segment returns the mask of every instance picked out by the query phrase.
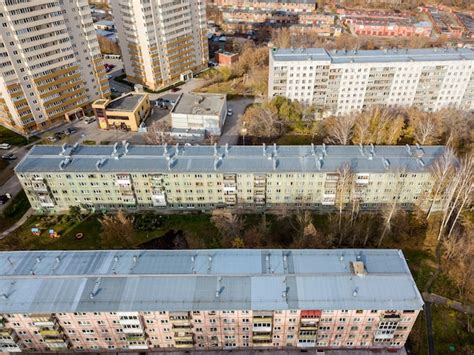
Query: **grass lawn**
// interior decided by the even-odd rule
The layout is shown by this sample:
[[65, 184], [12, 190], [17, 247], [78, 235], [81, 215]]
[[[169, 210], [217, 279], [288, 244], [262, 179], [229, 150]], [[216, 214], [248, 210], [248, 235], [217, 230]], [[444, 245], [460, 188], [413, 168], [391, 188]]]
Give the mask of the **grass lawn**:
[[10, 201], [8, 207], [4, 211], [0, 219], [0, 231], [5, 230], [21, 218], [27, 211], [30, 207], [30, 204], [28, 200], [24, 191], [23, 190], [14, 197], [12, 201]]
[[7, 143], [11, 145], [22, 146], [32, 142], [38, 139], [38, 137], [34, 136], [29, 138], [29, 141], [24, 137], [20, 135], [15, 132], [8, 129], [2, 126], [0, 126], [0, 143]]
[[[15, 233], [0, 241], [0, 250], [66, 250], [81, 249], [86, 250], [106, 248], [101, 240], [101, 226], [97, 215], [91, 215], [79, 223], [63, 222], [59, 217], [59, 221], [46, 222], [48, 217], [33, 216]], [[162, 226], [152, 231], [136, 231], [133, 243], [129, 245], [118, 243], [113, 248], [120, 249], [132, 249], [147, 241], [160, 237], [170, 230], [179, 230], [183, 231], [191, 248], [216, 248], [220, 246], [218, 238], [218, 231], [210, 222], [210, 215], [172, 215], [163, 217], [164, 222]], [[32, 236], [31, 228], [40, 226], [42, 232], [40, 236]], [[50, 238], [48, 232], [49, 228], [62, 235], [58, 238]], [[74, 236], [80, 232], [84, 234], [83, 238], [79, 240]]]

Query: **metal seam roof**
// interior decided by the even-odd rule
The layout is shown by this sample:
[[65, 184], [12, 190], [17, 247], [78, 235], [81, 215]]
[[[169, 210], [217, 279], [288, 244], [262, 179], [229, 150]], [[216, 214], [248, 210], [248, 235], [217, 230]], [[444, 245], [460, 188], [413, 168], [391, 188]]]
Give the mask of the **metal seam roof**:
[[[0, 299], [0, 312], [9, 313], [97, 311], [175, 311], [249, 309], [257, 310], [302, 309], [420, 309], [423, 303], [401, 251], [396, 250], [345, 249], [335, 250], [221, 250], [146, 251], [142, 250], [118, 251], [72, 251], [0, 252], [0, 288], [3, 293]], [[351, 272], [350, 262], [363, 261], [368, 275], [357, 276]]]

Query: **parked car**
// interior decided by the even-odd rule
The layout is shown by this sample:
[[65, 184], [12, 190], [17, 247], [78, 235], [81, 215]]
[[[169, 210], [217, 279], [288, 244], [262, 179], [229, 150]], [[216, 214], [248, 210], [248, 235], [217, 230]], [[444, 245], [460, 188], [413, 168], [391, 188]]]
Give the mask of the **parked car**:
[[180, 91], [180, 88], [178, 87], [173, 87], [172, 89], [171, 87], [171, 92], [176, 92]]
[[227, 109], [228, 112], [232, 113], [233, 112], [233, 108], [229, 106]]
[[58, 140], [56, 136], [51, 136], [47, 138], [50, 142], [56, 142]]
[[112, 75], [111, 74], [107, 74], [107, 79], [111, 79], [112, 77]]
[[227, 111], [227, 116], [232, 116], [233, 115], [232, 111]]
[[11, 145], [6, 143], [1, 143], [0, 145], [0, 149], [2, 149], [6, 150], [11, 148]]
[[54, 134], [54, 138], [55, 137], [59, 140], [61, 140], [64, 136], [65, 134], [62, 132], [57, 132]]
[[111, 89], [111, 92], [115, 93], [119, 91], [115, 88], [113, 86]]
[[15, 160], [17, 159], [16, 155], [15, 155], [12, 153], [6, 153], [8, 154], [4, 154], [0, 157], [4, 160]]
[[11, 198], [11, 195], [9, 193], [5, 193], [7, 194], [0, 195], [0, 205], [6, 204]]
[[89, 117], [85, 119], [85, 123], [87, 124], [90, 124], [96, 121], [96, 118], [94, 117]]
[[69, 127], [71, 128], [67, 128], [64, 132], [65, 135], [70, 135], [77, 132], [77, 129], [73, 127]]

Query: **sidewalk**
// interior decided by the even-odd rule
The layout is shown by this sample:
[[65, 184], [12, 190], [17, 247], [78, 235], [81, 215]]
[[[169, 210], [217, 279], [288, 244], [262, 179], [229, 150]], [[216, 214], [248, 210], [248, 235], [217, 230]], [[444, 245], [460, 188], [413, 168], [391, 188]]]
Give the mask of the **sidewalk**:
[[13, 232], [24, 224], [29, 217], [33, 214], [33, 210], [30, 208], [18, 221], [9, 228], [1, 233], [0, 236], [0, 240], [1, 240], [7, 237], [9, 234]]

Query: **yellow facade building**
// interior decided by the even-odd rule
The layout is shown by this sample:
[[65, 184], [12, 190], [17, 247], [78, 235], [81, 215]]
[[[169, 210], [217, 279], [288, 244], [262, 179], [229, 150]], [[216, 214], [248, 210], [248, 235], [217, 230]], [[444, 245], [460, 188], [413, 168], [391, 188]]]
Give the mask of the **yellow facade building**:
[[105, 99], [96, 100], [92, 105], [94, 113], [98, 120], [99, 127], [102, 129], [119, 129], [132, 131], [136, 132], [141, 123], [147, 118], [151, 111], [151, 107], [148, 94], [140, 93], [130, 93], [113, 100]]

